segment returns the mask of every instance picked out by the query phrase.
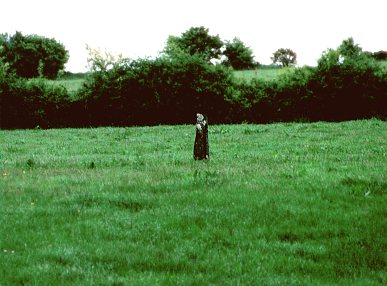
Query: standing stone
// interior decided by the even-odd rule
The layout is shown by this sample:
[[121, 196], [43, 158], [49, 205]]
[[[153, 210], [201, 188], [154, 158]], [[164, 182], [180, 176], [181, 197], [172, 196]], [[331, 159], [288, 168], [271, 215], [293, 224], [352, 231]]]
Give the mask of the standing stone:
[[199, 113], [197, 113], [196, 132], [196, 134], [194, 146], [194, 159], [197, 160], [209, 159], [209, 153], [208, 132], [208, 121], [207, 117]]

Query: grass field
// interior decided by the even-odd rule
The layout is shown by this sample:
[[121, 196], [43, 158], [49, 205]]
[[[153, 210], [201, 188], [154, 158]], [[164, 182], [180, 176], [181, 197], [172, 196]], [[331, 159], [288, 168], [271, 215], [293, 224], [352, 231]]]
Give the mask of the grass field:
[[54, 85], [61, 85], [65, 87], [71, 95], [75, 95], [77, 92], [82, 86], [85, 80], [86, 79], [80, 78], [78, 79], [65, 79], [53, 80], [49, 80], [48, 82]]
[[259, 79], [269, 81], [277, 79], [279, 75], [289, 72], [290, 72], [294, 69], [292, 68], [273, 68], [269, 69], [264, 69], [248, 70], [234, 71], [235, 78], [239, 80], [251, 81], [253, 79]]
[[77, 97], [77, 93], [82, 86], [86, 79], [88, 75], [87, 73], [79, 73], [71, 74], [73, 73], [68, 73], [64, 75], [63, 75], [59, 78], [55, 80], [47, 80], [47, 83], [50, 84], [58, 86], [62, 86], [66, 88], [70, 95], [71, 96], [73, 96], [75, 100]]
[[152, 127], [0, 131], [0, 285], [387, 285], [387, 233], [387, 123], [374, 119], [339, 123], [281, 123], [266, 125], [230, 125], [210, 126], [209, 133], [211, 161], [205, 162], [192, 160], [195, 126], [162, 126]]

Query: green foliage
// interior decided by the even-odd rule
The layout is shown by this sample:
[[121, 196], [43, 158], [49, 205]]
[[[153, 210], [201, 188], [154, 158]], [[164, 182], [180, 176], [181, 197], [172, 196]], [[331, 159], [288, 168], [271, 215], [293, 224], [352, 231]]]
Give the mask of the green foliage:
[[170, 35], [167, 40], [166, 46], [165, 47], [162, 53], [162, 57], [166, 57], [172, 59], [183, 57], [187, 53], [184, 49], [179, 43], [180, 39], [179, 37]]
[[[294, 121], [318, 121], [322, 120], [335, 121], [368, 118], [387, 118], [387, 65], [372, 58], [369, 53], [364, 52], [351, 38], [345, 40], [337, 49], [330, 49], [323, 53], [316, 68], [305, 67], [299, 68], [271, 68], [263, 66], [253, 71], [233, 71], [223, 65], [212, 66], [200, 54], [191, 55], [178, 46], [179, 38], [170, 37], [168, 43], [169, 51], [156, 59], [140, 59], [133, 61], [88, 48], [91, 73], [78, 78], [66, 80], [65, 73], [60, 81], [36, 80], [26, 80], [17, 77], [9, 62], [3, 57], [0, 66], [0, 97], [2, 108], [1, 128], [10, 128], [73, 126], [120, 126], [192, 123], [197, 112], [206, 114], [212, 123]], [[44, 66], [41, 61], [39, 65], [42, 74]]]
[[212, 122], [219, 122], [225, 120], [228, 105], [227, 100], [232, 84], [231, 71], [224, 67], [208, 65], [199, 55], [191, 56], [183, 53], [173, 59], [167, 57], [159, 58], [155, 60], [145, 59], [123, 63], [105, 72], [94, 72], [82, 91], [82, 96], [86, 101], [86, 105], [93, 123], [98, 125], [103, 124], [116, 125], [139, 124], [182, 123], [191, 122], [198, 112], [205, 113], [210, 117]]
[[250, 81], [255, 79], [267, 81], [277, 80], [278, 78], [281, 74], [291, 72], [293, 68], [284, 68], [277, 66], [270, 67], [266, 67], [258, 66], [260, 67], [252, 70], [246, 70], [234, 71], [234, 75], [236, 80], [243, 81]]
[[387, 122], [374, 120], [333, 123], [320, 122], [307, 124], [280, 123], [265, 125], [209, 125], [211, 159], [208, 163], [193, 161], [192, 154], [195, 131], [192, 125], [121, 128], [103, 128], [0, 131], [0, 147], [2, 159], [0, 163], [0, 280], [2, 285], [341, 285], [386, 285], [386, 232], [387, 176], [385, 131]]
[[238, 38], [234, 38], [232, 42], [226, 42], [225, 49], [222, 55], [226, 56], [226, 60], [223, 62], [225, 65], [233, 67], [236, 70], [244, 70], [254, 68], [258, 66], [258, 65], [254, 60], [253, 52], [250, 47], [246, 47], [244, 43]]
[[106, 51], [104, 53], [99, 49], [95, 49], [91, 47], [88, 45], [86, 45], [87, 53], [88, 51], [88, 56], [87, 60], [90, 73], [91, 72], [106, 72], [110, 69], [118, 68], [122, 65], [124, 65], [127, 60], [127, 59], [123, 58], [122, 55], [115, 56], [110, 53]]
[[64, 87], [47, 84], [46, 80], [42, 79], [32, 79], [28, 80], [23, 78], [18, 77], [7, 68], [8, 65], [0, 62], [0, 95], [1, 113], [0, 128], [32, 128], [37, 126], [44, 127], [64, 126], [66, 118], [63, 113], [70, 103], [69, 97], [67, 91]]
[[221, 53], [221, 47], [224, 45], [219, 36], [213, 36], [209, 34], [209, 30], [202, 26], [200, 27], [192, 27], [181, 35], [180, 37], [175, 37], [171, 36], [168, 38], [167, 45], [164, 51], [165, 54], [172, 57], [177, 53], [181, 53], [183, 51], [190, 55], [195, 55], [199, 56], [208, 62], [211, 58], [217, 58]]
[[375, 52], [370, 55], [375, 59], [379, 61], [386, 61], [387, 59], [387, 51], [381, 51], [383, 50], [376, 52]]
[[295, 65], [297, 61], [296, 62], [297, 57], [296, 53], [290, 49], [279, 48], [274, 54], [273, 52], [273, 57], [271, 58], [274, 64], [279, 63], [284, 67]]
[[387, 115], [385, 107], [387, 103], [387, 69], [367, 55], [351, 38], [346, 40], [335, 50], [331, 49], [325, 52], [319, 60], [317, 68], [304, 67], [289, 70], [277, 77], [273, 81], [251, 80], [247, 82], [237, 83], [235, 89], [238, 93], [235, 102], [238, 112], [238, 121], [245, 120], [252, 122], [288, 121], [297, 120], [305, 121], [328, 120], [347, 120], [361, 118], [380, 117], [386, 119]]
[[339, 120], [348, 119], [356, 117], [360, 118], [374, 116], [386, 117], [386, 112], [383, 107], [387, 102], [387, 71], [377, 62], [373, 59], [349, 38], [342, 43], [336, 50], [330, 49], [325, 52], [319, 60], [316, 72], [310, 84], [314, 91], [314, 115], [319, 118], [323, 114], [326, 119], [333, 120]]
[[262, 122], [303, 120], [309, 118], [308, 105], [308, 101], [311, 92], [308, 89], [309, 82], [314, 73], [314, 68], [303, 67], [305, 68], [296, 68], [289, 70], [284, 70], [273, 80], [253, 79], [249, 81], [243, 81], [237, 84], [236, 90], [239, 92], [236, 102], [244, 107], [239, 113], [246, 115], [244, 120], [257, 123]]
[[63, 69], [65, 64], [68, 60], [69, 56], [63, 45], [54, 39], [50, 39], [42, 36], [34, 35], [28, 35], [24, 36], [21, 32], [17, 32], [12, 36], [3, 33], [0, 37], [0, 57], [4, 57], [4, 61], [9, 63], [11, 69], [15, 71], [17, 75], [26, 78], [32, 78], [42, 76], [52, 79], [57, 77], [59, 71]]

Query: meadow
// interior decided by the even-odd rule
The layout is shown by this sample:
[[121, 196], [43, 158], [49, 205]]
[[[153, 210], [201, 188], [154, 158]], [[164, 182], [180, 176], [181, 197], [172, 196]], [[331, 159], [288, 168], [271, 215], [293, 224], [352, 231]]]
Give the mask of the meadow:
[[250, 80], [255, 79], [256, 79], [268, 81], [276, 80], [281, 75], [290, 72], [294, 70], [295, 69], [291, 67], [289, 68], [260, 68], [252, 70], [246, 70], [234, 71], [234, 75], [236, 80], [252, 81]]
[[148, 127], [30, 130], [0, 130], [0, 285], [387, 285], [387, 233], [386, 223], [387, 187], [387, 123], [376, 119], [335, 123], [279, 123], [264, 125], [209, 125], [210, 161], [193, 161], [194, 125]]
[[55, 80], [47, 80], [47, 83], [56, 86], [62, 86], [66, 88], [70, 96], [72, 96], [75, 100], [77, 97], [77, 93], [82, 86], [86, 79], [88, 75], [88, 73], [68, 73]]

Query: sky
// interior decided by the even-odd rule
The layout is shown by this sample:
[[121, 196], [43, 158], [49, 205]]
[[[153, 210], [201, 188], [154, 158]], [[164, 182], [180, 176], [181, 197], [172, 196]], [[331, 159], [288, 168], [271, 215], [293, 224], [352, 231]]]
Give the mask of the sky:
[[164, 47], [169, 35], [179, 36], [190, 28], [202, 26], [209, 29], [210, 35], [219, 35], [223, 41], [231, 41], [235, 36], [252, 49], [256, 60], [262, 64], [270, 64], [273, 53], [280, 48], [289, 48], [296, 52], [298, 65], [315, 65], [323, 52], [330, 48], [337, 48], [343, 40], [350, 37], [365, 50], [373, 52], [387, 49], [387, 0], [207, 0], [68, 0], [64, 1], [50, 0], [3, 0], [0, 7], [0, 33], [7, 33], [13, 35], [17, 30], [26, 35], [35, 34], [55, 39], [64, 45], [69, 52], [70, 58], [64, 69], [73, 72], [87, 72], [87, 55], [86, 45], [116, 55], [121, 54], [125, 57], [133, 59], [148, 57], [157, 57]]

